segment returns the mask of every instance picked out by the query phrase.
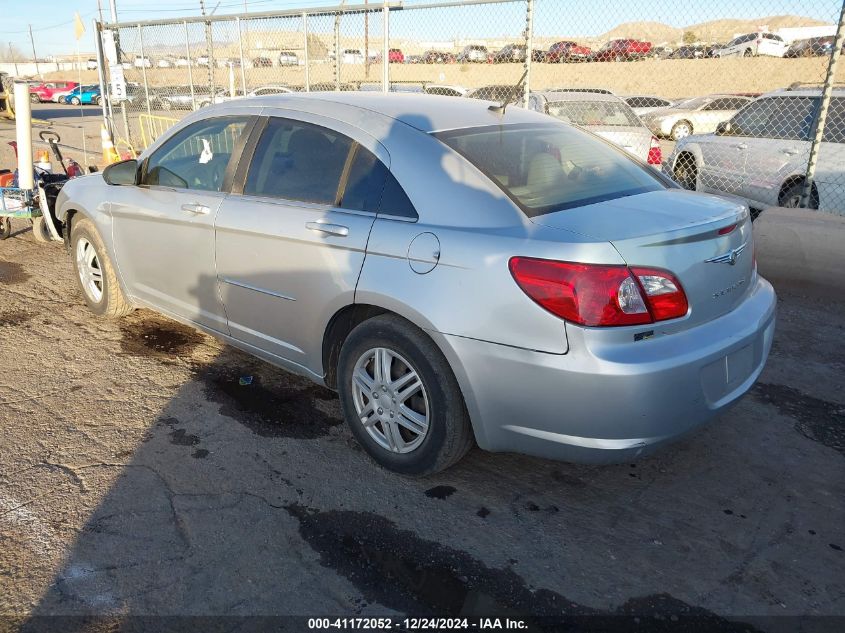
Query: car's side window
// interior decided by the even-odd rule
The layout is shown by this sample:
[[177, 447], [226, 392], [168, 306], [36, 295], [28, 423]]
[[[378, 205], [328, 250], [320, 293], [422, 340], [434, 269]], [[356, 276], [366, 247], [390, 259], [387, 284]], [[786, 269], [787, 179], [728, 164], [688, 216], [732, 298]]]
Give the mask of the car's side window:
[[142, 184], [150, 186], [162, 186], [207, 191], [221, 191], [225, 174], [231, 156], [248, 122], [249, 117], [220, 117], [195, 123], [178, 132], [151, 155], [146, 164]]
[[273, 117], [269, 122], [257, 146], [247, 176], [244, 193], [248, 195], [275, 197], [298, 201], [334, 205], [337, 200], [338, 190], [342, 174], [353, 143], [348, 137], [324, 127], [295, 120]]
[[340, 206], [346, 209], [356, 210], [414, 219], [418, 218], [417, 212], [404, 190], [386, 166], [371, 152], [358, 144], [348, 175]]
[[833, 98], [830, 103], [828, 116], [823, 135], [823, 140], [827, 142], [838, 143], [845, 143], [845, 98]]
[[754, 137], [793, 140], [807, 140], [812, 122], [813, 110], [816, 100], [812, 97], [774, 97], [756, 101], [738, 113], [732, 121], [732, 133], [736, 135]]
[[714, 100], [702, 109], [705, 111], [715, 111], [733, 109], [733, 99], [725, 98], [720, 98]]

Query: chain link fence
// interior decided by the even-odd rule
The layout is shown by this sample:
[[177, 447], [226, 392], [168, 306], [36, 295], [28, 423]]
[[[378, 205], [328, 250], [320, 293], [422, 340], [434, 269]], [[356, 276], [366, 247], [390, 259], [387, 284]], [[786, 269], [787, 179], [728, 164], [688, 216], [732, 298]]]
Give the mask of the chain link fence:
[[360, 90], [428, 93], [448, 97], [510, 101], [593, 131], [671, 177], [687, 189], [742, 196], [754, 210], [772, 205], [807, 206], [845, 215], [845, 65], [837, 63], [843, 39], [841, 0], [748, 0], [742, 3], [654, 0], [647, 2], [579, 3], [550, 0], [471, 0], [447, 3], [371, 3], [295, 11], [105, 25], [117, 38], [120, 63], [128, 84], [126, 100], [107, 105], [116, 131], [137, 146], [145, 146], [173, 121], [188, 112], [222, 101], [292, 91]]

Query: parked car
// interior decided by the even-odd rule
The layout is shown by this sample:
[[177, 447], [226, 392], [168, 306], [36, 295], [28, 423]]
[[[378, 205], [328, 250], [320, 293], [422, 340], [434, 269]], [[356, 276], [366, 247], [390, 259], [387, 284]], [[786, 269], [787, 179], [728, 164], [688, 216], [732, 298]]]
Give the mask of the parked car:
[[467, 95], [468, 91], [467, 89], [461, 86], [454, 85], [434, 84], [428, 84], [424, 86], [424, 92], [427, 94], [440, 96], [463, 97]]
[[281, 51], [279, 55], [278, 61], [280, 66], [299, 66], [299, 59], [295, 52], [289, 51]]
[[697, 97], [681, 101], [669, 107], [655, 110], [642, 116], [642, 119], [655, 135], [677, 141], [692, 134], [708, 133], [715, 131], [718, 124], [728, 120], [740, 109], [752, 101], [752, 97], [733, 95], [716, 94], [703, 97]]
[[405, 55], [403, 59], [404, 63], [409, 64], [419, 64], [424, 63], [422, 55], [411, 54], [413, 55]]
[[580, 45], [573, 41], [560, 41], [551, 45], [545, 57], [545, 61], [550, 63], [579, 62], [587, 61], [593, 53], [589, 47]]
[[86, 63], [86, 69], [89, 70], [97, 70], [98, 66], [98, 62], [96, 59], [90, 58], [89, 58]]
[[422, 63], [428, 64], [443, 63], [447, 64], [456, 63], [457, 59], [456, 55], [450, 52], [434, 50], [428, 50], [422, 56]]
[[271, 59], [267, 57], [257, 57], [252, 59], [252, 65], [254, 68], [271, 67], [274, 65]]
[[72, 92], [75, 88], [80, 85], [76, 82], [64, 82], [68, 85], [66, 87], [61, 89], [57, 88], [52, 93], [50, 100], [55, 103], [64, 103], [64, 98]]
[[527, 58], [527, 46], [519, 44], [508, 44], [492, 55], [492, 63], [524, 63]]
[[658, 140], [623, 100], [613, 95], [577, 92], [535, 92], [529, 96], [529, 108], [568, 123], [579, 126], [604, 138], [650, 165], [660, 165], [662, 160], [661, 148]]
[[389, 63], [404, 63], [405, 57], [401, 49], [397, 48], [390, 48], [388, 52], [388, 59]]
[[152, 64], [151, 60], [147, 57], [135, 56], [133, 64], [135, 68], [152, 68]]
[[595, 87], [572, 87], [563, 86], [550, 88], [546, 91], [553, 92], [581, 92], [601, 94], [611, 95], [615, 94], [610, 90], [605, 88]]
[[749, 57], [762, 55], [764, 56], [783, 57], [789, 47], [779, 35], [766, 32], [758, 32], [737, 36], [724, 47], [717, 50], [718, 57]]
[[79, 82], [67, 81], [52, 81], [50, 82], [44, 82], [29, 86], [31, 100], [36, 103], [41, 102], [53, 101], [56, 94], [61, 93], [67, 94], [79, 85]]
[[204, 102], [210, 102], [210, 96], [209, 87], [205, 85], [195, 85], [192, 92], [191, 85], [179, 85], [159, 88], [154, 89], [154, 95], [151, 94], [151, 107], [167, 111], [176, 109], [187, 110], [193, 110], [195, 102], [198, 107]]
[[156, 63], [156, 68], [171, 68], [175, 66], [175, 61], [169, 58], [160, 58]]
[[191, 66], [191, 60], [184, 56], [181, 56], [175, 59], [175, 67], [187, 67]]
[[483, 86], [469, 90], [464, 96], [469, 98], [476, 99], [500, 102], [510, 99], [513, 104], [519, 107], [523, 104], [523, 88], [508, 84], [496, 84]]
[[637, 116], [641, 116], [662, 108], [673, 106], [674, 101], [651, 95], [629, 95], [622, 98], [632, 109]]
[[650, 53], [652, 46], [651, 42], [646, 42], [633, 39], [615, 39], [609, 41], [600, 49], [592, 54], [589, 59], [593, 61], [605, 62], [610, 61], [632, 61], [642, 59]]
[[693, 46], [682, 46], [671, 52], [667, 57], [669, 59], [701, 59], [706, 57], [706, 52], [704, 46]]
[[365, 60], [363, 53], [360, 49], [346, 49], [342, 51], [341, 61], [345, 64], [363, 64]]
[[827, 36], [825, 37], [815, 37], [806, 39], [798, 40], [792, 43], [784, 54], [784, 57], [790, 58], [824, 56], [829, 56], [833, 48], [835, 41], [835, 36]]
[[[774, 205], [792, 207], [799, 206], [809, 156], [814, 114], [817, 110], [821, 93], [819, 89], [779, 90], [762, 96], [739, 111], [728, 121], [719, 125], [715, 133], [687, 137], [677, 144], [666, 164], [667, 173], [687, 189], [732, 194], [744, 198], [753, 209], [761, 210]], [[815, 177], [809, 198], [810, 206], [845, 214], [845, 89], [834, 88], [823, 138], [819, 148]]]
[[196, 59], [196, 66], [203, 67], [207, 67], [211, 64], [209, 56], [203, 55], [202, 56], [198, 56]]
[[[773, 338], [776, 302], [774, 290], [756, 271], [748, 209], [738, 202], [682, 190], [664, 176], [590, 133], [519, 107], [491, 113], [485, 103], [425, 96], [336, 93], [269, 97], [256, 102], [252, 114], [237, 102], [201, 110], [176, 124], [137, 159], [108, 166], [102, 174], [69, 180], [58, 195], [57, 216], [66, 229], [77, 286], [90, 310], [103, 317], [119, 317], [139, 306], [156, 309], [288, 370], [338, 391], [341, 410], [354, 437], [379, 465], [404, 474], [426, 475], [454, 465], [472, 447], [589, 462], [631, 462], [714, 418], [749, 390], [763, 369]], [[257, 143], [238, 142], [246, 132], [261, 133]]]
[[488, 60], [489, 52], [486, 46], [480, 45], [467, 45], [457, 57], [457, 61], [460, 63], [486, 63]]
[[75, 105], [86, 104], [93, 104], [100, 105], [102, 101], [99, 85], [83, 85], [75, 88], [63, 98], [65, 104]]

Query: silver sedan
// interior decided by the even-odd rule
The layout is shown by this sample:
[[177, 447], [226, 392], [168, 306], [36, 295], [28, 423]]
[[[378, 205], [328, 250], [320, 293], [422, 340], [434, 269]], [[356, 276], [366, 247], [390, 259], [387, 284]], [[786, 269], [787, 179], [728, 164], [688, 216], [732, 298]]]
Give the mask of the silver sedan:
[[337, 390], [351, 432], [377, 462], [402, 474], [429, 474], [455, 464], [471, 446], [593, 463], [635, 459], [707, 422], [746, 392], [761, 372], [771, 345], [775, 319], [774, 289], [756, 273], [748, 208], [725, 199], [683, 190], [633, 157], [588, 133], [544, 115], [511, 106], [504, 112], [487, 102], [418, 95], [327, 93], [263, 97], [212, 106], [186, 117], [138, 158], [66, 184], [57, 203], [86, 303], [98, 315], [117, 318], [142, 305], [189, 324], [269, 362]]

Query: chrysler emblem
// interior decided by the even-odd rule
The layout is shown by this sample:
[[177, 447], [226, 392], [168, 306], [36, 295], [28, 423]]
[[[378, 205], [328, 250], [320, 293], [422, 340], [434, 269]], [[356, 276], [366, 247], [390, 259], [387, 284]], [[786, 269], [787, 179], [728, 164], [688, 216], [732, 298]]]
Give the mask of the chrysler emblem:
[[704, 261], [707, 263], [726, 263], [732, 266], [735, 265], [739, 256], [747, 246], [747, 242], [721, 255], [716, 256]]

